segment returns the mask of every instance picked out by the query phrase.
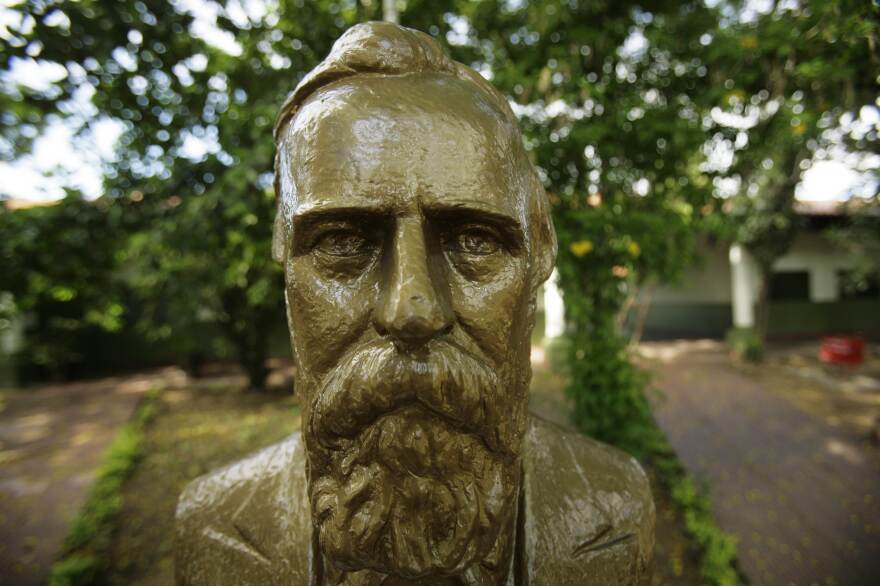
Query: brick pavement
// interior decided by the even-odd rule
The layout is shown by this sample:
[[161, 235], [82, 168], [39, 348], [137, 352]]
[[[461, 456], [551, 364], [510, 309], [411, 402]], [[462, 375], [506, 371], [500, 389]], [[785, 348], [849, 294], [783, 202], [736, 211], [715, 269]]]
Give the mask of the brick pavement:
[[655, 402], [655, 416], [687, 469], [698, 479], [708, 481], [717, 518], [723, 528], [737, 537], [740, 565], [753, 584], [764, 586], [875, 586], [880, 584], [880, 454], [877, 447], [844, 428], [835, 427], [804, 411], [731, 364], [722, 345], [707, 341], [645, 344], [646, 366], [655, 373], [654, 383], [666, 396]]

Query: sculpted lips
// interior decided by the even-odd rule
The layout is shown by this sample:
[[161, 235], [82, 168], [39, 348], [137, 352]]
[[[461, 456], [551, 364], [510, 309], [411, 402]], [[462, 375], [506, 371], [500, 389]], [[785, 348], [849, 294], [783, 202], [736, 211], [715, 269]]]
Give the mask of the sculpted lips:
[[358, 349], [333, 372], [313, 402], [310, 423], [312, 433], [327, 449], [333, 449], [340, 439], [355, 437], [378, 418], [410, 405], [420, 406], [448, 420], [457, 427], [480, 436], [491, 451], [503, 450], [506, 442], [500, 436], [497, 409], [501, 400], [498, 376], [490, 368], [457, 345], [449, 342], [436, 340], [430, 343], [426, 353], [418, 356], [402, 353], [387, 341], [381, 340]]

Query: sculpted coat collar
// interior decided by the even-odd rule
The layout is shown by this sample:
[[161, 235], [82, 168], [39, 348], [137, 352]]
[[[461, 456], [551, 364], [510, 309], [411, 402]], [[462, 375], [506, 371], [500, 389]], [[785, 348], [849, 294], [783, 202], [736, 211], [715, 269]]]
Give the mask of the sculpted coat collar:
[[[532, 416], [523, 451], [523, 480], [512, 570], [504, 586], [552, 584], [556, 586], [633, 585], [646, 583], [653, 544], [654, 509], [647, 480], [635, 460], [616, 450]], [[194, 481], [182, 495], [177, 513], [177, 583], [181, 585], [269, 585], [320, 586], [321, 571], [314, 550], [309, 504], [306, 491], [305, 454], [299, 433], [248, 458]]]

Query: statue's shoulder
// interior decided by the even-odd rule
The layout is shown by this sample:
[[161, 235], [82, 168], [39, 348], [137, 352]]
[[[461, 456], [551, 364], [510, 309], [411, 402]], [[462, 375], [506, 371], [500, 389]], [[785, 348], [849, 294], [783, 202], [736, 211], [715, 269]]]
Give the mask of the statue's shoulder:
[[524, 495], [523, 502], [525, 555], [530, 584], [581, 585], [587, 584], [622, 585], [641, 584], [647, 580], [654, 537], [655, 510], [647, 476], [634, 458], [614, 448], [532, 416], [524, 448]]
[[239, 461], [211, 472], [191, 482], [179, 497], [176, 515], [175, 558], [177, 585], [216, 585], [250, 583], [273, 584], [306, 584], [311, 536], [305, 474], [305, 455], [300, 434], [296, 433]]

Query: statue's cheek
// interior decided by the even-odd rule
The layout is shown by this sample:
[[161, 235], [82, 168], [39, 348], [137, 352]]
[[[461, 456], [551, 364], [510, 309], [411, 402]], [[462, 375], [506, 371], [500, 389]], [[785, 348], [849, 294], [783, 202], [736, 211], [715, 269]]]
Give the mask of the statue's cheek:
[[331, 275], [318, 259], [303, 256], [291, 259], [287, 265], [286, 278], [292, 323], [298, 348], [304, 351], [302, 356], [317, 373], [334, 365], [350, 346], [360, 339], [369, 325], [373, 301], [376, 297], [377, 281], [376, 271], [370, 267], [356, 275], [348, 274], [341, 277]]
[[455, 313], [461, 326], [496, 364], [503, 364], [509, 355], [511, 343], [522, 337], [527, 320], [527, 301], [528, 291], [525, 264], [521, 259], [508, 257], [506, 262], [495, 265], [470, 266], [466, 272], [457, 268], [449, 272], [450, 296]]

